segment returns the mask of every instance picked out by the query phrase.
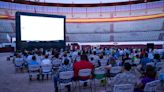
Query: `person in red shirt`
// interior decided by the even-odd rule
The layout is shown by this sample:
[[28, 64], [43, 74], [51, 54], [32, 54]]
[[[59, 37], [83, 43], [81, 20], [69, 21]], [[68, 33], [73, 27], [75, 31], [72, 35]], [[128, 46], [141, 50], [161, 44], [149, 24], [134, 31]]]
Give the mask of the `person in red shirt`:
[[[93, 64], [88, 61], [88, 59], [87, 55], [81, 55], [81, 60], [78, 62], [74, 63], [73, 67], [74, 71], [74, 77], [76, 81], [78, 78], [78, 76], [79, 70], [84, 69], [92, 69], [92, 72], [94, 68]], [[88, 79], [88, 77], [82, 77], [84, 78], [80, 78], [83, 80]]]

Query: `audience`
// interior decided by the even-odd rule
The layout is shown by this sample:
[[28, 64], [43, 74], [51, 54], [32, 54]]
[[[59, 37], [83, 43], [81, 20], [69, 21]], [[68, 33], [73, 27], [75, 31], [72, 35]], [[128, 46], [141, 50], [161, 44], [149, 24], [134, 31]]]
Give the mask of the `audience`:
[[[36, 57], [34, 56], [32, 56], [32, 60], [28, 62], [28, 68], [32, 67], [30, 68], [35, 67], [36, 68], [37, 65], [39, 68], [39, 64], [36, 60]], [[35, 69], [35, 70], [30, 71], [32, 72], [40, 72], [40, 69]], [[40, 76], [41, 75], [37, 74], [37, 78], [39, 81]], [[31, 81], [31, 78], [30, 79]]]
[[26, 61], [28, 62], [32, 60], [32, 56], [33, 56], [32, 52], [28, 52], [28, 57], [27, 55]]
[[15, 56], [13, 64], [14, 62], [15, 66], [16, 67], [17, 67], [21, 68], [21, 72], [23, 70], [23, 66], [25, 62], [24, 61], [20, 54], [16, 54], [16, 58]]
[[[65, 80], [60, 80], [59, 77], [59, 73], [65, 71], [74, 71], [74, 80], [85, 80], [89, 78], [90, 77], [84, 77], [80, 78], [79, 79], [78, 74], [81, 69], [91, 69], [93, 72], [95, 68], [103, 68], [105, 69], [107, 74], [109, 73], [110, 75], [110, 69], [113, 67], [117, 66], [122, 67], [122, 72], [117, 74], [112, 80], [110, 80], [109, 84], [112, 88], [114, 85], [125, 84], [133, 84], [136, 88], [137, 91], [142, 92], [144, 87], [145, 87], [146, 83], [156, 80], [156, 72], [163, 72], [164, 68], [162, 68], [156, 69], [156, 64], [164, 61], [162, 61], [163, 53], [159, 53], [155, 50], [151, 50], [147, 51], [146, 49], [131, 49], [125, 48], [127, 49], [106, 48], [102, 49], [102, 48], [95, 47], [95, 48], [80, 50], [70, 50], [64, 51], [63, 49], [58, 52], [57, 50], [53, 49], [48, 50], [46, 51], [42, 49], [36, 49], [32, 51], [28, 51], [26, 50], [22, 53], [17, 53], [14, 61], [17, 62], [23, 61], [23, 65], [29, 65], [27, 66], [34, 65], [40, 65], [38, 66], [47, 65], [52, 65], [56, 67], [58, 67], [54, 72], [56, 74], [54, 78], [54, 83], [56, 92], [57, 92], [58, 88], [57, 81], [64, 82], [68, 82], [72, 80], [73, 79]], [[65, 86], [69, 89], [67, 90], [70, 91], [70, 86]], [[153, 66], [148, 63], [153, 63], [154, 65]], [[57, 66], [55, 66], [55, 64], [60, 64]], [[128, 61], [128, 62], [125, 61], [129, 60]], [[143, 75], [142, 76], [142, 77], [139, 76]]]
[[60, 54], [56, 53], [55, 54], [52, 58], [52, 65], [55, 67], [61, 66], [62, 64], [62, 62], [60, 58], [59, 60], [59, 55]]
[[40, 64], [36, 61], [36, 57], [34, 56], [32, 56], [32, 60], [28, 62], [28, 66], [33, 65], [38, 65]]
[[13, 63], [20, 62], [24, 62], [23, 59], [20, 54], [16, 54], [15, 61], [14, 59], [15, 62]]
[[[87, 55], [81, 55], [81, 60], [78, 62], [74, 63], [73, 67], [74, 71], [74, 78], [77, 79], [78, 79], [78, 76], [79, 70], [84, 69], [92, 69], [92, 71], [94, 67], [93, 64], [88, 61], [88, 59]], [[85, 78], [81, 78], [85, 80], [86, 79], [88, 79], [88, 76], [87, 78], [83, 77]]]
[[139, 91], [140, 92], [142, 92], [146, 84], [147, 83], [155, 80], [156, 76], [156, 72], [153, 66], [149, 65], [147, 65], [146, 68], [146, 70], [144, 74], [143, 73], [143, 77], [141, 77], [140, 82], [141, 83], [138, 83], [137, 87]]
[[[126, 60], [127, 60], [131, 59], [129, 58], [129, 54], [127, 53], [125, 54], [123, 55], [122, 59], [123, 63], [121, 64], [124, 64]], [[125, 51], [127, 52], [127, 50]]]
[[[64, 80], [60, 79], [59, 78], [59, 73], [62, 72], [68, 71], [72, 71], [74, 69], [69, 65], [69, 61], [70, 60], [66, 59], [64, 61], [63, 67], [62, 65], [59, 69], [58, 72], [54, 78], [54, 82], [55, 92], [58, 92], [58, 87], [57, 82], [60, 81], [62, 83], [66, 83], [71, 81], [73, 79], [64, 79], [66, 80], [62, 79]], [[70, 86], [67, 86], [68, 90], [69, 92], [70, 90]]]
[[109, 65], [113, 66], [111, 67], [117, 66], [117, 63], [115, 59], [113, 58], [111, 58], [109, 64]]
[[116, 75], [113, 79], [114, 80], [111, 80], [109, 84], [112, 86], [122, 84], [131, 84], [136, 85], [137, 81], [137, 79], [135, 75], [130, 72], [131, 66], [129, 63], [124, 63], [122, 70], [122, 73]]
[[48, 55], [45, 55], [45, 60], [44, 58], [41, 62], [41, 65], [51, 65], [51, 61], [48, 57]]
[[148, 55], [149, 54], [145, 53], [143, 58], [141, 59], [142, 69], [145, 69], [147, 64], [151, 62], [151, 61], [148, 57]]
[[62, 64], [63, 63], [65, 59], [69, 59], [69, 64], [70, 66], [72, 61], [71, 58], [68, 56], [70, 55], [66, 55], [70, 53], [65, 51], [62, 57], [61, 56], [62, 60]]
[[100, 54], [98, 62], [99, 66], [107, 66], [108, 64], [108, 60], [104, 58], [105, 57], [101, 54]]
[[80, 59], [81, 53], [79, 51], [78, 54], [76, 56], [74, 61], [77, 62], [78, 62], [82, 59]]

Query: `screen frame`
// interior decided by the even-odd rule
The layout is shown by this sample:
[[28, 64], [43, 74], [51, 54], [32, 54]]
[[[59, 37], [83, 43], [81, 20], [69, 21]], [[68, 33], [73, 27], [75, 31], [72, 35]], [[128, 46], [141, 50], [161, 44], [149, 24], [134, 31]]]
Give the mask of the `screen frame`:
[[[63, 18], [64, 20], [64, 41], [66, 36], [65, 35], [65, 19], [66, 17], [65, 16], [57, 15], [50, 15], [46, 14], [34, 13], [20, 12], [16, 12], [16, 34], [18, 34], [16, 40], [23, 41], [23, 42], [26, 40], [21, 40], [21, 17], [22, 15], [27, 16], [31, 16], [38, 17], [36, 16], [40, 17], [44, 17], [57, 18]], [[52, 39], [51, 41], [53, 41]], [[54, 39], [54, 41], [55, 41], [55, 40]]]
[[[65, 28], [66, 30], [66, 24], [65, 26], [66, 22], [66, 16], [60, 15], [54, 15], [46, 14], [36, 13], [22, 12], [16, 12], [15, 16], [16, 18], [16, 48], [19, 49], [24, 48], [22, 47], [23, 45], [21, 44], [28, 43], [28, 41], [22, 41], [21, 38], [21, 15], [28, 16], [35, 16], [36, 18], [36, 16], [40, 17], [44, 17], [59, 18], [64, 18], [64, 40], [59, 41], [55, 41], [54, 39], [54, 41], [50, 41], [52, 44], [53, 42], [56, 43], [63, 41], [61, 42], [65, 43], [66, 41], [66, 33]], [[29, 41], [34, 43], [37, 42], [35, 43], [42, 42], [42, 43], [45, 42], [47, 43], [49, 41]]]

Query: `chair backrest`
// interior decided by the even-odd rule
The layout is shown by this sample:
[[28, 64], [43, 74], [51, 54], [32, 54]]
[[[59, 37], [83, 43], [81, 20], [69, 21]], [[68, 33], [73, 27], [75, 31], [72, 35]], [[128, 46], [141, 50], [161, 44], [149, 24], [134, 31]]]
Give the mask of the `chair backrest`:
[[125, 64], [126, 63], [132, 64], [132, 60], [125, 60]]
[[98, 74], [97, 75], [101, 74], [105, 74], [105, 70], [103, 70], [105, 69], [95, 68], [94, 74]]
[[146, 84], [144, 88], [144, 92], [156, 92], [157, 85], [160, 83], [160, 80], [156, 80], [151, 82], [150, 82]]
[[156, 65], [152, 62], [145, 64], [148, 65], [154, 66]]
[[116, 67], [112, 67], [110, 71], [110, 73], [112, 73], [116, 74], [120, 72], [121, 72], [121, 67], [119, 66], [114, 66]]
[[42, 72], [51, 72], [52, 70], [52, 65], [50, 64], [46, 65], [41, 65]]
[[164, 62], [164, 59], [161, 59], [161, 62]]
[[79, 70], [79, 73], [78, 74], [80, 77], [85, 76], [90, 76], [91, 75], [91, 71], [93, 70], [90, 69], [83, 69]]
[[156, 69], [159, 70], [163, 68], [164, 68], [164, 62], [158, 62], [156, 65]]
[[134, 85], [130, 84], [122, 84], [118, 85], [114, 85], [114, 87], [113, 92], [133, 92], [134, 90]]
[[140, 63], [140, 59], [136, 59], [138, 60], [134, 60], [133, 64], [139, 65]]
[[104, 59], [100, 60], [101, 67], [102, 66], [106, 66], [107, 64], [107, 60], [105, 59]]
[[60, 66], [62, 62], [60, 59], [55, 59], [57, 60], [52, 60], [53, 67], [54, 66]]
[[15, 61], [14, 62], [16, 67], [18, 67], [22, 66], [24, 62], [23, 59], [15, 59]]
[[30, 71], [35, 71], [40, 69], [40, 66], [38, 65], [28, 65], [28, 69], [30, 73]]
[[123, 62], [120, 60], [115, 60], [118, 66]]
[[95, 79], [100, 79], [105, 78], [105, 75], [106, 73], [104, 68], [95, 68], [94, 75], [95, 75]]
[[90, 61], [95, 67], [99, 65], [98, 64], [97, 60], [93, 60], [95, 59], [91, 60]]
[[74, 74], [74, 71], [66, 71], [64, 72], [60, 72], [59, 74], [59, 78], [62, 79], [69, 79], [73, 78]]
[[77, 56], [75, 59], [77, 62], [81, 60], [80, 56]]

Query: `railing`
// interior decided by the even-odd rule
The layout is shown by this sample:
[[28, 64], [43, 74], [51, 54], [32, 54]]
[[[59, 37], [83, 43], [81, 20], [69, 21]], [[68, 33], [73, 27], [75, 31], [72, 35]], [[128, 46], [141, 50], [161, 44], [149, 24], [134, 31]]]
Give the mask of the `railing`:
[[7, 2], [4, 2], [0, 1], [0, 8], [6, 9], [9, 10], [21, 11], [34, 12], [50, 13], [54, 14], [52, 13], [65, 14], [73, 14], [71, 15], [77, 14], [84, 13], [82, 14], [87, 13], [85, 14], [97, 13], [101, 15], [101, 13], [112, 13], [123, 12], [127, 12], [127, 11], [131, 12], [139, 10], [147, 12], [145, 11], [156, 8], [162, 8], [164, 11], [164, 1], [160, 1], [145, 3], [129, 5], [113, 6], [91, 7], [62, 7], [42, 6], [33, 5], [19, 4]]

